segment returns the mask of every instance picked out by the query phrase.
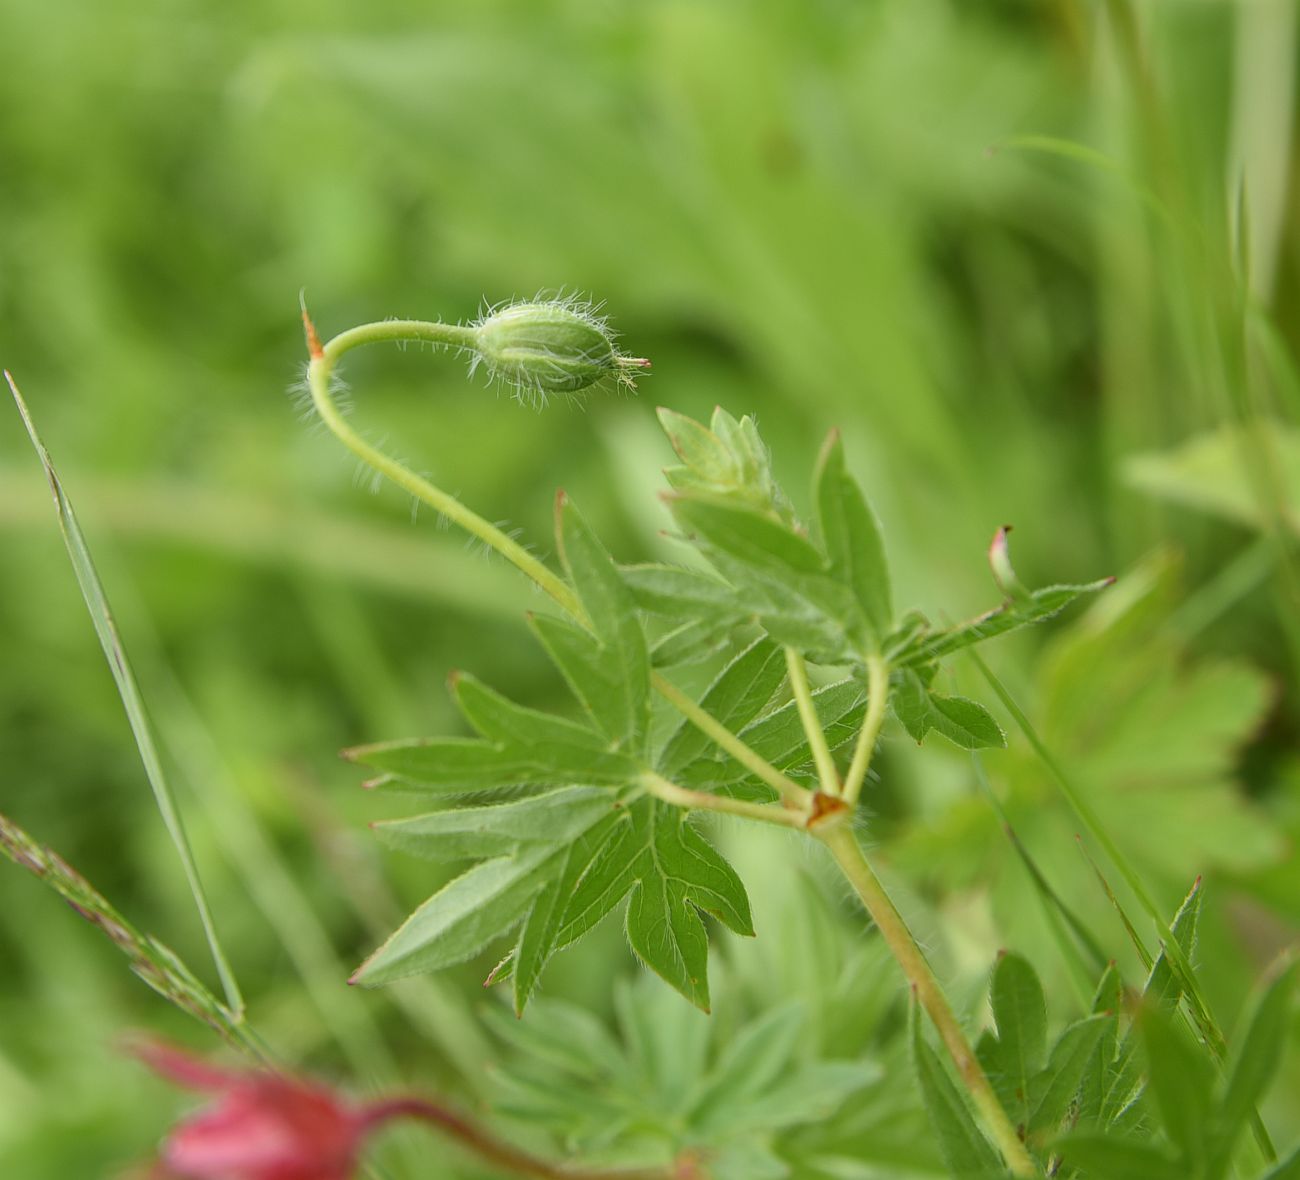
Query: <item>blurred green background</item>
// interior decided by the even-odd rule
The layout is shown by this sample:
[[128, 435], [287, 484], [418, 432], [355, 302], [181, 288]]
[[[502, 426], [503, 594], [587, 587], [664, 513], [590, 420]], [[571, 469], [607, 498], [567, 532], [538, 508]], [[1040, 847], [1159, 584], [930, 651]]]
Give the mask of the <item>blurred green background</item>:
[[[987, 653], [1171, 909], [1199, 873], [1210, 886], [1199, 964], [1225, 1023], [1299, 921], [1300, 435], [1296, 119], [1297, 5], [1286, 1], [852, 0], [476, 0], [472, 3], [137, 0], [127, 5], [9, 0], [0, 12], [0, 360], [19, 381], [79, 511], [172, 767], [200, 864], [257, 1027], [286, 1057], [362, 1085], [437, 1084], [476, 1104], [506, 1050], [476, 1023], [484, 965], [392, 993], [352, 993], [342, 980], [399, 913], [432, 891], [437, 870], [374, 850], [364, 826], [394, 805], [362, 794], [339, 746], [455, 727], [442, 682], [455, 666], [545, 704], [560, 687], [521, 622], [531, 597], [517, 577], [368, 479], [301, 411], [300, 288], [324, 334], [384, 316], [467, 319], [486, 301], [562, 288], [604, 300], [630, 351], [655, 361], [637, 396], [603, 395], [534, 412], [469, 380], [454, 358], [379, 347], [348, 359], [358, 425], [546, 553], [553, 491], [563, 484], [623, 561], [673, 553], [655, 494], [667, 455], [652, 410], [754, 412], [797, 504], [822, 435], [837, 424], [887, 531], [900, 602], [958, 618], [995, 604], [982, 553], [996, 526], [1014, 522], [1018, 570], [1029, 584], [1122, 575], [1099, 606]], [[44, 479], [14, 414], [0, 430], [0, 809], [65, 855], [129, 915], [209, 976], [201, 934], [62, 548]], [[138, 1027], [212, 1044], [128, 975], [119, 957], [34, 880], [0, 863], [0, 1174], [22, 1178], [106, 1176], [147, 1155], [180, 1102], [120, 1055], [113, 1038]], [[1024, 950], [1050, 979], [1054, 1021], [1077, 1005], [1035, 899], [964, 756], [888, 735], [868, 833], [946, 972], [973, 999], [999, 945]], [[1135, 963], [1043, 769], [1015, 734], [983, 763], [1019, 834], [1120, 962]], [[547, 992], [607, 1010], [611, 981], [635, 973], [612, 927], [552, 969]], [[726, 830], [763, 918], [788, 906], [792, 879], [819, 875], [806, 856]], [[1300, 1135], [1300, 1063], [1293, 1052], [1267, 1115], [1281, 1143]], [[841, 1155], [889, 1158], [869, 1120], [841, 1132]], [[859, 941], [862, 925], [832, 887], [822, 917]], [[754, 978], [753, 951], [723, 947], [736, 979]], [[990, 697], [968, 664], [954, 671], [963, 692]], [[449, 1157], [445, 1175], [487, 1175]]]

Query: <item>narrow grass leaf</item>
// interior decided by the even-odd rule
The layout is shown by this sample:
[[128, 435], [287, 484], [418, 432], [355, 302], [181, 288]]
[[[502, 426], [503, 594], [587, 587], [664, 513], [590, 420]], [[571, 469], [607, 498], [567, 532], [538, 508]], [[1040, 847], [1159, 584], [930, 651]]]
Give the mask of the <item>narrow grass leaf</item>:
[[56, 506], [59, 523], [81, 592], [121, 698], [156, 804], [178, 855], [229, 1007], [238, 1019], [243, 1014], [243, 1001], [234, 972], [221, 944], [175, 797], [162, 765], [144, 705], [88, 547], [68, 497], [26, 405], [11, 375], [4, 374], [32, 443], [42, 463]]

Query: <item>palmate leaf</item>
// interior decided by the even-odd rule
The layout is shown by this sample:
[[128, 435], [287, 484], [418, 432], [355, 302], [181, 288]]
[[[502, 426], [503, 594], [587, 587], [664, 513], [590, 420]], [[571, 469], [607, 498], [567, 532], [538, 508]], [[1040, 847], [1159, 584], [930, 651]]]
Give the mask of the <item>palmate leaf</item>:
[[[513, 978], [515, 1007], [522, 1012], [547, 961], [627, 899], [626, 926], [630, 944], [637, 956], [695, 1004], [708, 1007], [707, 936], [699, 911], [711, 912], [737, 933], [753, 934], [747, 897], [735, 872], [687, 821], [685, 813], [641, 794], [638, 778], [649, 766], [649, 657], [633, 592], [571, 503], [558, 499], [555, 525], [561, 557], [590, 629], [552, 618], [532, 618], [532, 627], [585, 711], [577, 722], [518, 705], [466, 674], [451, 680], [457, 706], [479, 737], [390, 743], [354, 749], [348, 755], [381, 771], [384, 785], [437, 793], [449, 804], [435, 813], [376, 825], [380, 838], [397, 848], [443, 862], [472, 861], [470, 867], [427, 900], [358, 970], [353, 981], [372, 986], [464, 961], [513, 931], [515, 946], [495, 978]], [[776, 686], [768, 678], [766, 691], [741, 692], [731, 712], [761, 708]], [[677, 747], [691, 757], [692, 742], [684, 733]]]
[[626, 931], [631, 948], [647, 966], [704, 1011], [708, 1011], [707, 935], [697, 909], [710, 913], [738, 935], [754, 934], [747, 895], [737, 874], [689, 823], [685, 812], [653, 798], [641, 798], [624, 812], [621, 823], [567, 900], [554, 945], [559, 950], [589, 931], [627, 895]]

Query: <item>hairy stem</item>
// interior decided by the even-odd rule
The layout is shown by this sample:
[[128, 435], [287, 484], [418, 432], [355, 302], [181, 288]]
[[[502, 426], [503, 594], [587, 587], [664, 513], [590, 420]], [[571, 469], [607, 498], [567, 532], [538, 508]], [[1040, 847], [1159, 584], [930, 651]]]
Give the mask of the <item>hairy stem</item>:
[[485, 1129], [461, 1115], [432, 1101], [417, 1097], [406, 1097], [378, 1101], [367, 1107], [363, 1117], [364, 1126], [371, 1128], [398, 1118], [414, 1118], [436, 1127], [487, 1162], [505, 1171], [539, 1180], [672, 1180], [674, 1172], [659, 1169], [621, 1170], [587, 1170], [562, 1167], [527, 1153], [495, 1137]]
[[1025, 1178], [1039, 1175], [1035, 1165], [990, 1084], [917, 942], [873, 871], [849, 825], [837, 822], [824, 830], [812, 829], [827, 847], [865, 907], [915, 991], [917, 998], [931, 1019], [961, 1079], [1012, 1174]]
[[[471, 329], [438, 322], [407, 320], [380, 321], [348, 329], [321, 345], [313, 324], [304, 309], [303, 316], [309, 350], [308, 385], [314, 406], [323, 423], [352, 453], [377, 472], [502, 555], [541, 588], [569, 615], [585, 627], [590, 622], [576, 594], [562, 579], [508, 535], [455, 498], [366, 441], [353, 430], [339, 410], [330, 385], [335, 364], [348, 350], [368, 343], [419, 340], [459, 349], [472, 347]], [[657, 672], [653, 671], [651, 678], [655, 690], [726, 751], [778, 792], [787, 806], [805, 809], [808, 794]]]
[[856, 803], [866, 778], [875, 746], [883, 723], [888, 702], [889, 684], [889, 666], [883, 657], [876, 655], [868, 658], [866, 664], [868, 676], [868, 697], [867, 708], [862, 727], [859, 733], [851, 763], [843, 785], [843, 799], [852, 806]]
[[501, 530], [456, 499], [362, 439], [341, 414], [329, 386], [333, 368], [344, 352], [366, 343], [413, 339], [429, 341], [460, 348], [468, 347], [472, 338], [469, 329], [454, 325], [419, 321], [385, 321], [358, 326], [338, 335], [321, 347], [310, 322], [306, 320], [311, 357], [308, 370], [308, 385], [316, 411], [333, 434], [362, 461], [412, 495], [507, 558], [571, 614], [581, 618], [582, 609], [571, 589], [538, 559]]
[[808, 739], [818, 773], [821, 790], [824, 794], [834, 797], [840, 795], [840, 784], [838, 774], [826, 738], [824, 730], [817, 716], [808, 679], [804, 656], [791, 646], [784, 649], [790, 682], [803, 728]]
[[707, 810], [797, 829], [806, 828], [807, 813], [793, 811], [773, 804], [759, 803], [683, 788], [652, 771], [646, 771], [640, 777], [640, 782], [650, 794], [681, 808]]

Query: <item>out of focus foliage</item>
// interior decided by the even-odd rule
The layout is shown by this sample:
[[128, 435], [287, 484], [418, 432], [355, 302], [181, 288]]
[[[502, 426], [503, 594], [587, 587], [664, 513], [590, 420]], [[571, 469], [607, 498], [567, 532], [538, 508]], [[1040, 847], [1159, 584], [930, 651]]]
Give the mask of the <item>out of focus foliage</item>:
[[[998, 525], [1016, 523], [1020, 571], [1029, 585], [1118, 573], [1121, 584], [1087, 613], [988, 648], [988, 658], [1171, 913], [1195, 874], [1206, 875], [1198, 965], [1221, 1014], [1236, 1013], [1261, 966], [1300, 924], [1300, 569], [1295, 424], [1300, 407], [1300, 205], [1295, 201], [1298, 10], [1292, 0], [979, 0], [647, 0], [482, 0], [460, 3], [145, 0], [127, 5], [9, 0], [0, 10], [0, 361], [19, 378], [85, 526], [181, 792], [199, 862], [258, 1028], [285, 1056], [369, 1087], [400, 1079], [488, 1097], [485, 1067], [509, 1058], [475, 1019], [484, 965], [366, 996], [343, 986], [365, 949], [428, 890], [428, 868], [375, 850], [342, 745], [457, 726], [441, 681], [457, 665], [543, 705], [561, 688], [521, 621], [529, 596], [513, 572], [470, 551], [390, 490], [363, 496], [348, 459], [301, 415], [299, 289], [326, 333], [385, 315], [470, 318], [483, 302], [548, 288], [595, 293], [655, 375], [640, 390], [534, 412], [482, 388], [449, 358], [376, 349], [348, 361], [357, 423], [544, 548], [555, 486], [565, 485], [621, 562], [664, 557], [655, 402], [704, 419], [714, 404], [757, 415], [791, 494], [831, 424], [883, 520], [900, 599], [956, 620], [986, 604], [979, 554]], [[14, 416], [0, 432], [1, 809], [70, 860], [132, 920], [205, 969], [201, 936], [59, 541], [43, 478]], [[0, 1173], [34, 1179], [98, 1175], [148, 1154], [166, 1100], [111, 1043], [130, 1026], [178, 1031], [177, 1019], [36, 882], [0, 863]], [[969, 759], [890, 732], [869, 793], [873, 841], [954, 989], [976, 1005], [995, 950], [1012, 945], [1044, 974], [1052, 1033], [1088, 1011]], [[979, 764], [1025, 848], [1113, 956], [1136, 963], [1038, 758], [1003, 715], [1012, 744]], [[898, 1127], [923, 1127], [905, 1092], [878, 1087], [833, 1123], [836, 1161], [882, 1161], [904, 1176]], [[552, 966], [544, 1001], [601, 1008], [630, 969], [611, 925]], [[718, 833], [734, 861], [761, 866], [754, 921], [760, 935], [808, 867], [785, 846], [728, 826]], [[907, 1058], [896, 988], [841, 1045], [888, 1067]], [[715, 1058], [780, 1002], [717, 986]], [[1263, 1112], [1281, 1145], [1300, 1134], [1300, 1060], [1292, 1052]], [[853, 917], [824, 934], [849, 944], [866, 937]], [[396, 1139], [386, 1166], [402, 1178], [409, 1145]]]

